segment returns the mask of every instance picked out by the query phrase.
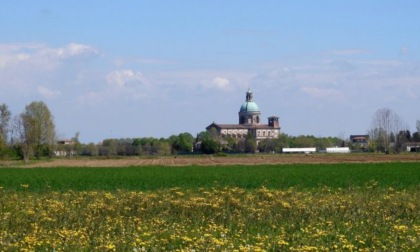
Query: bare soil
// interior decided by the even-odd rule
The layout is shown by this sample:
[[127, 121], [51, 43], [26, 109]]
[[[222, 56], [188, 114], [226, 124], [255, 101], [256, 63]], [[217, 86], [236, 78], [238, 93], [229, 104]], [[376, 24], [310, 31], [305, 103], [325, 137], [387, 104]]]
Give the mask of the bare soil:
[[269, 164], [289, 164], [322, 163], [357, 163], [402, 162], [420, 162], [420, 154], [412, 153], [407, 153], [403, 154], [391, 154], [387, 155], [383, 154], [317, 154], [307, 155], [303, 154], [299, 155], [291, 154], [252, 155], [230, 156], [225, 157], [205, 156], [179, 156], [157, 157], [134, 157], [110, 159], [99, 158], [95, 159], [87, 158], [66, 158], [54, 159], [46, 161], [38, 161], [28, 164], [13, 162], [0, 161], [0, 167], [20, 167], [24, 168], [41, 167], [118, 167], [141, 166], [159, 165], [164, 166], [177, 166], [200, 165], [246, 165]]

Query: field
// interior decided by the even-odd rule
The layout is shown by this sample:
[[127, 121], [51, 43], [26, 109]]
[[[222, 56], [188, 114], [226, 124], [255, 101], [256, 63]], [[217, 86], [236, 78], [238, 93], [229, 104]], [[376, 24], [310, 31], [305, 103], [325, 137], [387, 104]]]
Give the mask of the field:
[[[38, 162], [25, 165], [22, 167], [114, 167], [140, 166], [151, 165], [175, 166], [198, 165], [226, 165], [239, 164], [244, 165], [267, 164], [327, 163], [366, 163], [389, 162], [420, 162], [420, 153], [408, 153], [395, 155], [375, 154], [368, 154], [360, 153], [358, 154], [324, 154], [304, 155], [300, 154], [270, 155], [234, 155], [225, 157], [209, 156], [179, 156], [141, 157], [113, 159], [101, 158], [103, 159], [59, 159], [49, 160], [45, 162]], [[0, 167], [15, 166], [17, 162], [0, 162]], [[18, 162], [19, 168], [23, 165]]]
[[[364, 155], [336, 156], [322, 155], [304, 156], [281, 157], [270, 156], [213, 158], [178, 158], [102, 160], [60, 160], [24, 165], [13, 168], [11, 163], [3, 164], [0, 170], [0, 251], [419, 251], [420, 245], [420, 163], [416, 155], [404, 155], [405, 160], [386, 158], [398, 156], [385, 155], [363, 161]], [[300, 163], [288, 164], [293, 159], [302, 159]], [[136, 162], [145, 162], [140, 166], [131, 166]], [[173, 164], [162, 165], [160, 159]], [[109, 165], [94, 165], [103, 162]]]

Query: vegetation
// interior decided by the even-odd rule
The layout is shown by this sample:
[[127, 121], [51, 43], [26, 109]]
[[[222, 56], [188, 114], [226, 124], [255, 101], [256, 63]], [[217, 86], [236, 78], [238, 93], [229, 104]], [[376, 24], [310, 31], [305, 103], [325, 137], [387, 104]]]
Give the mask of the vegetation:
[[3, 159], [7, 154], [8, 150], [7, 146], [8, 140], [8, 136], [10, 129], [10, 127], [11, 113], [6, 104], [1, 104], [0, 107], [0, 158]]
[[40, 159], [45, 157], [60, 156], [70, 157], [77, 156], [105, 157], [165, 155], [200, 154], [246, 153], [262, 152], [267, 153], [281, 153], [283, 148], [289, 147], [294, 148], [314, 147], [318, 150], [324, 150], [329, 147], [349, 147], [355, 151], [398, 152], [404, 150], [406, 144], [420, 142], [420, 120], [416, 124], [417, 131], [412, 134], [398, 115], [388, 109], [380, 109], [373, 115], [372, 127], [369, 132], [370, 138], [369, 145], [353, 144], [347, 140], [339, 137], [316, 137], [311, 135], [290, 136], [282, 132], [277, 138], [258, 140], [251, 135], [238, 139], [230, 137], [221, 137], [214, 128], [198, 133], [195, 137], [189, 133], [185, 132], [165, 138], [144, 137], [138, 138], [105, 139], [99, 143], [82, 143], [78, 140], [81, 133], [77, 132], [73, 138], [64, 140], [56, 138], [53, 116], [46, 104], [41, 101], [35, 101], [26, 106], [24, 112], [16, 116], [11, 120], [11, 112], [6, 104], [0, 104], [0, 159], [24, 159], [27, 163], [32, 158]]
[[0, 242], [3, 251], [226, 251], [396, 251], [416, 251], [420, 245], [420, 202], [419, 183], [420, 167], [418, 163], [384, 163], [380, 164], [359, 164], [205, 167], [139, 167], [112, 169], [101, 168], [11, 169], [0, 169], [1, 186], [0, 193]]
[[420, 121], [417, 121], [416, 125], [417, 131], [413, 134], [410, 133], [407, 126], [399, 116], [391, 110], [386, 108], [384, 108], [376, 111], [373, 116], [372, 123], [372, 127], [369, 132], [370, 138], [370, 149], [375, 151], [386, 152], [384, 153], [395, 152], [399, 152], [403, 150], [404, 144], [412, 142], [420, 142]]
[[102, 190], [113, 191], [118, 189], [129, 190], [153, 190], [177, 187], [184, 189], [209, 188], [216, 186], [225, 187], [238, 187], [251, 190], [264, 186], [271, 189], [286, 189], [292, 187], [308, 190], [322, 186], [333, 188], [345, 188], [362, 186], [372, 180], [376, 181], [384, 188], [393, 187], [399, 189], [410, 187], [418, 187], [420, 179], [420, 163], [397, 163], [312, 164], [266, 165], [258, 165], [246, 166], [242, 165], [220, 166], [187, 166], [177, 167], [151, 166], [111, 168], [32, 168], [28, 169], [0, 168], [0, 186], [4, 189], [22, 190], [21, 185], [28, 185], [27, 191], [41, 192], [45, 190], [61, 191], [72, 190], [78, 191], [91, 190]]

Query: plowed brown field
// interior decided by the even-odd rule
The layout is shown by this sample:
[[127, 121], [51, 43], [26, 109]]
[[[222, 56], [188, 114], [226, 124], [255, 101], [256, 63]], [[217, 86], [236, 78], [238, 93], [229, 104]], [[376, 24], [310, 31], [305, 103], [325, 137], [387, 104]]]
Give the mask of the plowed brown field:
[[[173, 166], [202, 165], [236, 165], [240, 164], [245, 165], [268, 164], [282, 164], [305, 163], [361, 163], [384, 162], [420, 162], [420, 154], [412, 153], [414, 154], [392, 154], [388, 155], [382, 154], [333, 154], [293, 155], [284, 154], [280, 155], [276, 154], [270, 155], [258, 155], [236, 156], [219, 157], [209, 156], [180, 156], [158, 157], [148, 157], [150, 158], [138, 157], [111, 159], [65, 158], [46, 161], [41, 161], [25, 165], [19, 165], [19, 167], [24, 167], [28, 168], [33, 167], [117, 167], [140, 166], [152, 165]], [[12, 163], [8, 164], [4, 163], [0, 166], [7, 167], [14, 166]]]

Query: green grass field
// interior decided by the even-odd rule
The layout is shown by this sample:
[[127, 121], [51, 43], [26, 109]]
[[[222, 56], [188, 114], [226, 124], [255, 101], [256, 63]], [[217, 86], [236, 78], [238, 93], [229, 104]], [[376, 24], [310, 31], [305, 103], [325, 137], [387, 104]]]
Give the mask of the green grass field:
[[0, 251], [224, 251], [420, 251], [420, 163], [359, 163], [355, 164], [309, 164], [237, 166], [199, 166], [167, 167], [159, 166], [119, 168], [0, 168]]
[[[302, 189], [309, 189], [324, 186], [332, 188], [344, 188], [362, 186], [371, 181], [377, 181], [380, 187], [393, 187], [399, 189], [418, 188], [420, 183], [420, 163], [396, 163], [317, 164], [266, 165], [244, 166], [237, 165], [227, 166], [194, 166], [172, 167], [155, 166], [119, 168], [38, 168], [25, 169], [21, 168], [0, 168], [0, 186], [4, 189], [39, 191], [48, 190], [61, 191], [74, 190], [78, 191], [89, 190], [114, 190], [119, 189], [149, 191], [147, 190], [165, 189], [177, 187], [185, 189], [220, 187], [237, 187], [247, 189], [255, 189], [264, 186], [271, 189], [285, 189], [291, 187], [296, 187]], [[20, 185], [29, 185], [26, 189]]]

